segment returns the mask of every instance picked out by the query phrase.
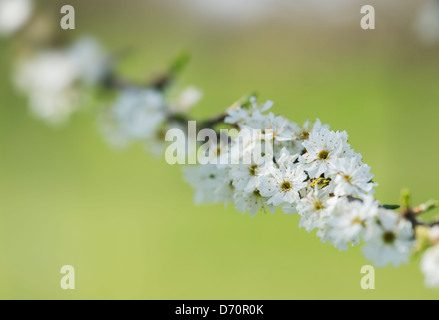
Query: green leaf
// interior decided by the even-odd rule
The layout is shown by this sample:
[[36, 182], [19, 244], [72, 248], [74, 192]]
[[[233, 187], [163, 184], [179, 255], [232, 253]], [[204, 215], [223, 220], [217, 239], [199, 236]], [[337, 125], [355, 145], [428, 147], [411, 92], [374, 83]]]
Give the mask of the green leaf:
[[382, 207], [386, 209], [391, 210], [399, 209], [400, 207], [400, 205], [386, 204], [382, 205]]

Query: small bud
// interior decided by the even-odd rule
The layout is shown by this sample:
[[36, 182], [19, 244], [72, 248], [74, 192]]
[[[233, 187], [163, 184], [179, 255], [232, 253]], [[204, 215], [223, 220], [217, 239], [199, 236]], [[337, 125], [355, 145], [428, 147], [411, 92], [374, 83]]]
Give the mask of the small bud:
[[418, 206], [414, 209], [414, 211], [416, 214], [420, 214], [434, 209], [438, 207], [439, 206], [439, 202], [436, 200], [430, 200]]
[[175, 113], [187, 113], [194, 105], [198, 103], [202, 96], [202, 92], [196, 88], [194, 87], [188, 87], [182, 92], [175, 103], [170, 104], [169, 109]]
[[409, 209], [410, 207], [410, 191], [408, 189], [404, 189], [401, 194], [401, 199], [402, 207], [405, 209]]

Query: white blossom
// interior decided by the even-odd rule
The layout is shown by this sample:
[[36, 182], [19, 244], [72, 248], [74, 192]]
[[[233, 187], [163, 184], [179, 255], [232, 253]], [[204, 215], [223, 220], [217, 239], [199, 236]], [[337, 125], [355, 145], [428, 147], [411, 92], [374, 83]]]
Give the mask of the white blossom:
[[373, 193], [373, 189], [376, 184], [372, 182], [374, 175], [370, 173], [370, 167], [358, 160], [357, 156], [352, 158], [341, 158], [336, 160], [332, 163], [331, 172], [334, 176], [335, 187], [334, 194], [338, 196], [344, 196], [348, 195], [356, 197], [363, 197], [364, 195]]
[[256, 23], [271, 13], [273, 9], [273, 0], [242, 0], [238, 1], [234, 0], [184, 0], [176, 2], [179, 5], [195, 18], [206, 20], [203, 22], [222, 28], [230, 28], [230, 30], [234, 30], [238, 27], [242, 27], [251, 24]]
[[187, 88], [183, 90], [179, 96], [176, 101], [170, 103], [168, 107], [170, 111], [174, 112], [175, 113], [185, 113], [189, 112], [190, 109], [199, 102], [202, 97], [202, 93], [198, 88], [192, 87], [187, 87]]
[[288, 149], [286, 148], [282, 148], [276, 157], [276, 163], [279, 165], [289, 166], [294, 164], [299, 157], [299, 154], [295, 153], [295, 154], [290, 153]]
[[327, 188], [319, 189], [316, 185], [316, 187], [306, 194], [306, 196], [299, 200], [297, 204], [297, 210], [300, 216], [299, 228], [305, 228], [306, 231], [310, 232], [315, 229], [323, 227], [326, 223], [326, 220], [330, 214], [332, 210], [331, 206], [329, 202], [330, 198], [328, 190]]
[[414, 29], [419, 38], [421, 42], [427, 45], [433, 45], [439, 42], [439, 0], [428, 0], [420, 9], [415, 20]]
[[391, 264], [396, 267], [403, 263], [406, 264], [413, 249], [415, 243], [414, 238], [414, 234], [412, 224], [408, 221], [402, 218], [396, 213], [390, 210], [380, 209], [378, 216], [378, 221], [374, 223], [370, 223], [367, 227], [365, 237], [366, 244], [363, 248], [363, 253], [366, 258], [374, 263], [378, 267], [383, 267], [389, 264]]
[[270, 211], [268, 212], [274, 213], [277, 208], [273, 205], [267, 203], [267, 199], [261, 196], [260, 192], [256, 188], [254, 191], [249, 193], [247, 192], [239, 192], [239, 191], [235, 193], [234, 200], [235, 206], [237, 210], [244, 214], [248, 211], [251, 217], [254, 217], [261, 209], [265, 212]]
[[49, 123], [56, 124], [64, 122], [79, 106], [79, 92], [74, 86], [76, 80], [78, 76], [78, 71], [75, 64], [70, 57], [62, 52], [53, 51], [40, 53], [34, 58], [21, 64], [18, 69], [15, 78], [16, 84], [21, 91], [29, 95], [29, 102], [30, 108], [33, 114]]
[[316, 120], [313, 124], [312, 122], [308, 120], [304, 123], [302, 127], [298, 127], [296, 133], [296, 137], [300, 140], [308, 140], [311, 133], [318, 132], [322, 130], [322, 129], [326, 129], [329, 130], [329, 125], [323, 125], [320, 119], [316, 119]]
[[282, 116], [276, 116], [272, 113], [269, 113], [265, 120], [264, 127], [264, 131], [271, 130], [272, 135], [271, 139], [272, 138], [275, 144], [282, 146], [295, 139], [295, 135], [294, 133], [298, 128], [297, 124], [292, 123]]
[[224, 184], [224, 178], [221, 174], [221, 172], [216, 165], [212, 164], [208, 164], [206, 165], [190, 166], [186, 166], [184, 171], [186, 180], [192, 185], [195, 190], [194, 200], [196, 204], [211, 203], [215, 203], [220, 202], [216, 194], [216, 190], [222, 185]]
[[110, 59], [101, 46], [93, 37], [81, 37], [68, 49], [66, 54], [71, 58], [77, 71], [79, 80], [83, 81], [87, 85], [95, 85], [105, 77], [110, 66]]
[[349, 244], [356, 245], [360, 243], [360, 237], [363, 233], [367, 224], [378, 215], [378, 205], [372, 197], [365, 197], [364, 201], [355, 200], [349, 201], [346, 197], [338, 198], [336, 205], [332, 209], [331, 214], [328, 220], [329, 229], [328, 238], [329, 242], [341, 251], [346, 251]]
[[[283, 116], [270, 112], [274, 102], [258, 103], [254, 96], [248, 102], [235, 104], [227, 110], [224, 122], [241, 131], [231, 132], [219, 142], [210, 144], [210, 138], [219, 136], [216, 130], [208, 132], [209, 140], [197, 150], [192, 150], [193, 135], [183, 136], [185, 154], [176, 157], [184, 160], [196, 154], [202, 164], [185, 167], [185, 177], [195, 190], [194, 198], [196, 203], [232, 203], [239, 212], [254, 217], [259, 211], [274, 213], [278, 207], [288, 214], [298, 214], [300, 218], [299, 226], [309, 232], [314, 230], [322, 242], [328, 242], [342, 252], [364, 240], [363, 255], [379, 268], [391, 264], [395, 267], [407, 262], [414, 249], [420, 250], [431, 245], [422, 258], [421, 267], [427, 287], [439, 287], [439, 225], [428, 228], [426, 223], [421, 229], [421, 240], [415, 247], [414, 216], [433, 207], [430, 202], [399, 214], [388, 209], [373, 198], [375, 183], [369, 166], [363, 162], [362, 156], [351, 148], [346, 131], [332, 131], [318, 119], [313, 123], [308, 121], [301, 127]], [[33, 114], [51, 124], [62, 123], [87, 102], [87, 88], [105, 83], [111, 75], [111, 58], [92, 37], [82, 37], [65, 49], [49, 49], [36, 52], [18, 65], [15, 80], [17, 87], [28, 96], [30, 109]], [[189, 86], [177, 98], [171, 97], [167, 88], [144, 88], [124, 83], [123, 88], [118, 87], [115, 101], [100, 113], [100, 127], [105, 138], [114, 146], [124, 146], [135, 141], [147, 145], [149, 149], [163, 152], [167, 130], [179, 128], [178, 133], [188, 133], [186, 126], [189, 111], [202, 97], [201, 91]], [[24, 26], [32, 13], [33, 0], [0, 0], [0, 35], [10, 35]], [[439, 41], [439, 0], [430, 0], [422, 9], [416, 22], [416, 29], [423, 40], [432, 44]], [[221, 124], [222, 115], [204, 122], [202, 129], [208, 129], [209, 124]], [[238, 5], [231, 0], [226, 4], [231, 8], [245, 8], [251, 1]], [[258, 0], [264, 7], [268, 0]]]
[[250, 102], [251, 106], [243, 107], [239, 105], [228, 109], [227, 112], [227, 116], [225, 119], [225, 123], [232, 124], [237, 124], [241, 128], [249, 127], [255, 129], [264, 129], [264, 126], [267, 115], [262, 114], [272, 107], [273, 103], [272, 101], [266, 101], [263, 105], [258, 105], [255, 97], [251, 97]]
[[439, 245], [437, 245], [428, 249], [424, 254], [421, 261], [421, 270], [425, 277], [425, 286], [432, 288], [439, 288]]
[[230, 176], [233, 177], [233, 185], [237, 190], [242, 191], [249, 193], [253, 192], [253, 191], [259, 187], [260, 179], [265, 172], [263, 168], [259, 165], [254, 163], [255, 164], [238, 164], [230, 166]]
[[225, 206], [229, 203], [234, 201], [235, 194], [237, 193], [235, 188], [233, 185], [233, 176], [231, 176], [230, 171], [231, 167], [229, 165], [225, 165], [217, 164], [217, 172], [218, 176], [222, 179], [222, 183], [214, 190], [216, 198], [219, 202], [224, 202]]
[[29, 19], [32, 13], [33, 9], [33, 0], [0, 0], [0, 36], [7, 36], [12, 34], [21, 28]]
[[131, 142], [142, 141], [144, 142], [154, 136], [166, 117], [165, 103], [162, 93], [153, 89], [127, 89], [121, 92], [114, 105], [108, 110], [106, 110], [101, 122], [101, 128], [105, 137], [113, 144], [118, 145], [124, 145]]
[[304, 168], [308, 173], [311, 178], [317, 178], [324, 174], [328, 177], [328, 170], [330, 167], [335, 165], [335, 161], [340, 157], [343, 156], [343, 151], [347, 142], [347, 136], [345, 132], [338, 132], [330, 131], [323, 127], [320, 131], [314, 132], [311, 133], [308, 140], [303, 143], [303, 147], [306, 149], [306, 153], [299, 158], [300, 163], [304, 165]]
[[299, 191], [303, 188], [307, 186], [305, 173], [299, 168], [294, 168], [291, 166], [286, 166], [282, 165], [278, 168], [274, 167], [270, 168], [269, 174], [261, 177], [259, 188], [261, 195], [269, 198], [268, 203], [276, 206], [285, 202], [290, 204], [297, 203], [300, 198], [299, 195]]
[[69, 48], [65, 50], [49, 50], [39, 52], [27, 60], [21, 62], [17, 68], [15, 76], [15, 84], [23, 93], [28, 95], [29, 99], [29, 106], [31, 111], [34, 115], [50, 124], [59, 124], [64, 122], [69, 118], [71, 114], [84, 105], [87, 100], [87, 95], [81, 86], [86, 85], [95, 85], [107, 71], [109, 66], [109, 61], [105, 59], [105, 55], [96, 42], [90, 38], [81, 38]]

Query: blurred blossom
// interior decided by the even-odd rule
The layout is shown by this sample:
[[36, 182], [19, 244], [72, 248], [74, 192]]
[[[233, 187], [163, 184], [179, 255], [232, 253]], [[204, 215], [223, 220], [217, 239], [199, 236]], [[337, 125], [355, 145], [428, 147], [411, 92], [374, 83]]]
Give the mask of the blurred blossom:
[[383, 267], [391, 263], [395, 268], [402, 264], [408, 264], [410, 255], [412, 252], [415, 244], [412, 224], [408, 221], [400, 218], [399, 214], [393, 211], [392, 210], [380, 210], [379, 219], [379, 223], [372, 223], [367, 226], [365, 237], [366, 243], [363, 249], [363, 253], [366, 258], [374, 263], [376, 267]]
[[93, 85], [97, 83], [105, 77], [110, 66], [110, 62], [107, 55], [103, 50], [98, 42], [93, 37], [82, 37], [74, 43], [68, 51], [68, 54], [75, 63], [78, 69], [79, 75], [84, 83], [89, 85]]
[[227, 27], [239, 25], [244, 25], [258, 20], [266, 16], [271, 13], [273, 2], [273, 0], [242, 0], [238, 1], [234, 0], [185, 0], [177, 2], [190, 12], [213, 23], [223, 27]]
[[72, 47], [65, 50], [50, 50], [39, 52], [31, 58], [22, 62], [18, 67], [15, 76], [15, 82], [17, 86], [21, 91], [29, 96], [29, 102], [30, 108], [33, 114], [51, 124], [59, 124], [67, 120], [73, 111], [79, 108], [84, 94], [80, 86], [82, 84], [90, 85], [98, 82], [108, 67], [106, 56], [97, 44], [88, 38], [84, 38], [77, 41]]
[[439, 288], [439, 245], [435, 245], [437, 246], [431, 248], [426, 251], [421, 261], [421, 270], [424, 274], [425, 278], [425, 286], [432, 288]]
[[183, 91], [175, 102], [170, 104], [169, 108], [172, 112], [177, 113], [187, 113], [194, 105], [198, 103], [202, 96], [202, 92], [197, 88], [193, 87], [188, 87]]
[[428, 45], [431, 45], [439, 42], [439, 0], [431, 0], [424, 4], [421, 8], [415, 21], [415, 31], [422, 42]]
[[25, 24], [31, 15], [33, 7], [33, 2], [30, 0], [0, 0], [0, 35], [6, 36], [12, 34]]
[[25, 93], [29, 95], [29, 102], [30, 108], [34, 115], [45, 120], [49, 123], [55, 124], [65, 121], [77, 107], [77, 99], [78, 95], [73, 88], [74, 82], [78, 75], [78, 71], [70, 57], [62, 52], [53, 51], [45, 52], [39, 54], [31, 60], [25, 62], [20, 66], [15, 78], [17, 86]]
[[285, 0], [277, 0], [284, 6], [280, 12], [278, 13], [283, 15], [284, 19], [294, 19], [295, 21], [300, 20], [301, 23], [308, 22], [310, 18], [312, 19], [311, 24], [317, 24], [323, 22], [339, 23], [358, 18], [358, 16], [355, 16], [343, 14], [343, 11], [351, 8], [356, 5], [359, 13], [361, 5], [349, 0], [295, 0], [291, 1]]
[[160, 91], [152, 89], [138, 89], [133, 88], [122, 91], [113, 106], [102, 114], [99, 123], [102, 133], [108, 142], [115, 147], [124, 147], [131, 142], [145, 142], [155, 136], [159, 128], [166, 118], [164, 102], [164, 97]]
[[233, 28], [261, 22], [270, 18], [281, 19], [288, 22], [298, 22], [302, 23], [308, 21], [310, 17], [318, 17], [318, 20], [314, 20], [313, 23], [320, 23], [323, 17], [325, 21], [339, 22], [346, 18], [346, 15], [335, 14], [346, 8], [352, 7], [352, 1], [348, 0], [248, 0], [183, 0], [178, 2], [178, 5], [182, 6], [189, 12], [198, 18], [222, 28]]

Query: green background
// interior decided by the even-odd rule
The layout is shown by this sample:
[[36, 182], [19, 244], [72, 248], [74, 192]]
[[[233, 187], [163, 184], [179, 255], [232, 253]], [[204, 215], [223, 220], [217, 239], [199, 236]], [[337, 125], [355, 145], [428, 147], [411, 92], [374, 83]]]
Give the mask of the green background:
[[[64, 127], [52, 128], [30, 117], [24, 98], [15, 91], [10, 81], [14, 52], [9, 40], [1, 39], [0, 57], [0, 299], [297, 299], [438, 299], [439, 291], [425, 290], [417, 256], [407, 267], [376, 269], [376, 290], [366, 292], [360, 288], [360, 268], [366, 264], [358, 246], [342, 253], [298, 227], [298, 216], [260, 214], [253, 218], [221, 205], [197, 206], [192, 202], [193, 191], [184, 181], [179, 167], [166, 164], [163, 158], [153, 158], [138, 145], [119, 153], [111, 150], [99, 136], [94, 112], [80, 112]], [[78, 29], [68, 32], [71, 37], [88, 34], [96, 35], [111, 52], [132, 47], [131, 53], [117, 64], [121, 73], [137, 80], [147, 79], [149, 74], [162, 71], [181, 49], [190, 50], [193, 59], [180, 80], [179, 85], [197, 85], [205, 95], [193, 112], [197, 118], [219, 113], [245, 93], [259, 91], [261, 99], [272, 99], [275, 103], [273, 111], [300, 123], [317, 117], [337, 130], [348, 130], [352, 147], [363, 155], [379, 182], [376, 197], [385, 203], [398, 203], [401, 188], [410, 187], [416, 202], [439, 197], [438, 178], [439, 60], [437, 47], [422, 47], [414, 38], [404, 20], [396, 24], [386, 23], [386, 16], [377, 16], [377, 31], [362, 31], [358, 23], [336, 27], [318, 26], [301, 27], [273, 21], [238, 30], [224, 30], [210, 27], [182, 12], [159, 6], [154, 2], [128, 1], [62, 1], [75, 5]], [[71, 264], [76, 269], [76, 289], [71, 291], [60, 289], [60, 267]]]

